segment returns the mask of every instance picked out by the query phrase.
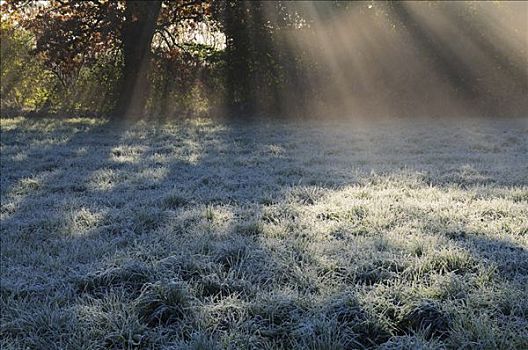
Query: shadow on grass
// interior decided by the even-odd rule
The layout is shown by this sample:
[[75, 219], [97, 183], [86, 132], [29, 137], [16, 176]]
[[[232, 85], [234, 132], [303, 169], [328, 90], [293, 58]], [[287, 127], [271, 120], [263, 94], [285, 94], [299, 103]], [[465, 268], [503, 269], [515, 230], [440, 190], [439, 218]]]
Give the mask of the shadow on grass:
[[[214, 342], [224, 335], [239, 347], [370, 347], [387, 342], [391, 337], [419, 333], [425, 340], [444, 339], [451, 328], [441, 307], [434, 303], [413, 305], [409, 311], [393, 306], [389, 291], [378, 299], [369, 300], [369, 290], [391, 285], [408, 266], [403, 255], [394, 259], [394, 251], [384, 251], [383, 232], [359, 232], [357, 245], [309, 232], [310, 208], [346, 186], [370, 186], [373, 191], [383, 191], [386, 180], [402, 181], [402, 187], [431, 185], [447, 191], [450, 187], [525, 186], [518, 162], [526, 145], [521, 139], [502, 146], [502, 165], [481, 176], [482, 162], [498, 157], [491, 147], [463, 156], [474, 143], [443, 147], [444, 139], [432, 139], [423, 150], [419, 148], [421, 134], [390, 128], [372, 136], [372, 131], [334, 129], [313, 125], [301, 127], [293, 123], [280, 130], [272, 122], [216, 124], [207, 120], [174, 123], [119, 125], [103, 124], [76, 132], [57, 145], [44, 149], [30, 148], [22, 164], [3, 154], [3, 170], [7, 170], [8, 185], [2, 200], [2, 276], [2, 303], [7, 309], [1, 333], [35, 347], [54, 341], [58, 347], [73, 347], [81, 338], [98, 346], [146, 348], [171, 344]], [[507, 282], [516, 283], [526, 279], [526, 266], [507, 263], [526, 258], [526, 249], [495, 239], [471, 234], [452, 240], [478, 261], [484, 258], [495, 263]], [[42, 137], [38, 129], [28, 135], [9, 130], [2, 142], [7, 150]], [[342, 260], [332, 262], [326, 245], [335, 250], [351, 249]], [[436, 170], [438, 158], [446, 157], [456, 151], [452, 162]], [[60, 322], [47, 325], [48, 334], [37, 330], [49, 317], [58, 317]], [[11, 194], [23, 178], [37, 178], [36, 182], [24, 182], [22, 192]], [[395, 131], [403, 136], [384, 145], [382, 140]], [[23, 311], [41, 310], [42, 320], [32, 318]], [[434, 223], [437, 218], [424, 213], [420, 220]], [[360, 221], [364, 215], [355, 211], [350, 220]], [[397, 153], [410, 150], [408, 158], [398, 159]], [[46, 137], [60, 137], [65, 132], [60, 130]], [[476, 164], [473, 172], [464, 167], [469, 163]], [[450, 173], [462, 168], [459, 178]], [[73, 316], [69, 327], [62, 322]], [[433, 325], [440, 333], [430, 332]], [[72, 333], [71, 340], [62, 336]]]

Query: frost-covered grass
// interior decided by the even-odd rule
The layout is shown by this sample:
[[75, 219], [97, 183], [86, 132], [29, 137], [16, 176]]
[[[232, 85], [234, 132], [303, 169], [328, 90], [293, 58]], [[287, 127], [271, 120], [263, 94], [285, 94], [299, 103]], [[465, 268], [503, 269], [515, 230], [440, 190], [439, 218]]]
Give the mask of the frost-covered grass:
[[218, 122], [205, 119], [167, 123], [155, 122], [115, 125], [97, 119], [2, 119], [1, 126], [1, 241], [0, 336], [2, 349], [160, 349], [353, 349], [357, 348], [408, 349], [528, 349], [528, 125], [525, 120], [410, 120], [369, 122]]

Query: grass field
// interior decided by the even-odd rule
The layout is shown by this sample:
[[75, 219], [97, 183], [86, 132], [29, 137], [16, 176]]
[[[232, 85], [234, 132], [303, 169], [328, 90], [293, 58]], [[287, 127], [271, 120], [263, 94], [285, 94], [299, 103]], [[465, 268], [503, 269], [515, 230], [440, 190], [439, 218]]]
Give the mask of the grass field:
[[164, 123], [113, 124], [97, 119], [45, 119], [1, 118], [1, 349], [324, 349], [528, 349], [528, 122], [520, 119], [419, 120], [379, 121], [369, 123], [277, 121], [241, 123], [202, 119]]

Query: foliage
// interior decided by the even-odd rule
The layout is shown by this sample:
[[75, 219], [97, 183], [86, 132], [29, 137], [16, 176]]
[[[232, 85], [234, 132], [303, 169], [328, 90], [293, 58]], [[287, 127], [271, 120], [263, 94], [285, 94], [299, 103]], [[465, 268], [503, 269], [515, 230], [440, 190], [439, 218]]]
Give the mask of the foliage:
[[61, 79], [38, 58], [33, 55], [33, 38], [32, 34], [7, 22], [3, 22], [1, 31], [2, 51], [1, 69], [2, 73], [2, 108], [11, 108], [37, 110], [42, 109], [88, 111], [95, 112], [109, 112], [116, 97], [116, 86], [119, 79], [119, 70], [120, 60], [119, 56], [100, 56], [90, 65], [85, 65], [79, 68], [75, 78], [64, 85], [65, 81]]
[[32, 43], [32, 36], [27, 32], [21, 30], [17, 30], [9, 21], [2, 21], [0, 29], [1, 53], [0, 67], [1, 71], [1, 102], [2, 108], [11, 107], [20, 108], [24, 107], [33, 108], [38, 108], [42, 106], [47, 102], [55, 87], [56, 81], [50, 72], [45, 69], [42, 63], [31, 55]]
[[[109, 112], [111, 102], [115, 103], [123, 92], [120, 86], [128, 84], [126, 73], [131, 71], [127, 67], [127, 36], [130, 31], [130, 24], [135, 22], [140, 13], [126, 10], [141, 2], [109, 1], [50, 1], [44, 4], [13, 0], [2, 3], [2, 9], [7, 15], [14, 31], [24, 31], [28, 37], [27, 41], [35, 46], [26, 53], [33, 54], [47, 72], [52, 72], [64, 98], [60, 101], [53, 101], [55, 107], [81, 108]], [[179, 44], [178, 33], [184, 27], [190, 30], [208, 14], [209, 4], [204, 1], [181, 1], [169, 2], [163, 3], [154, 23], [154, 32], [160, 37], [152, 43], [153, 49], [158, 52], [163, 51], [164, 60], [172, 65], [170, 70], [180, 72], [174, 68], [183, 67], [192, 71], [192, 63], [197, 61], [183, 50], [176, 50]], [[185, 71], [181, 76], [180, 82], [190, 75]], [[132, 40], [136, 40], [137, 35], [133, 34]], [[130, 42], [132, 47], [138, 44]], [[44, 88], [49, 94], [53, 92]], [[136, 52], [131, 53], [137, 56]]]
[[[313, 2], [209, 0], [185, 0], [154, 2], [122, 1], [82, 1], [78, 0], [39, 2], [8, 0], [2, 3], [2, 106], [35, 109], [43, 108], [89, 110], [108, 114], [138, 100], [138, 109], [143, 111], [146, 104], [148, 114], [167, 117], [193, 112], [200, 114], [227, 109], [230, 115], [249, 115], [259, 113], [270, 115], [343, 114], [359, 113], [369, 115], [435, 114], [438, 109], [444, 114], [470, 113], [522, 115], [528, 107], [522, 97], [528, 92], [528, 78], [525, 71], [527, 46], [520, 42], [524, 28], [518, 19], [507, 22], [516, 9], [525, 9], [525, 4], [410, 2], [355, 2], [341, 1]], [[154, 20], [141, 30], [137, 23], [143, 23], [151, 9]], [[152, 34], [139, 41], [143, 30]], [[449, 39], [458, 32], [457, 40]]]

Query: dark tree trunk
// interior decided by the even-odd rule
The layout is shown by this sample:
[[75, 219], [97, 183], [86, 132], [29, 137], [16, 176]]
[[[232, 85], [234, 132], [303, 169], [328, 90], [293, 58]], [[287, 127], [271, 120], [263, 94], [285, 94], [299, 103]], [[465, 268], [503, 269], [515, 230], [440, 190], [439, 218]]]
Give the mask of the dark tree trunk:
[[168, 118], [173, 111], [173, 105], [171, 105], [170, 96], [171, 89], [173, 86], [172, 82], [174, 81], [174, 76], [176, 76], [176, 72], [174, 72], [173, 66], [170, 62], [166, 62], [164, 66], [164, 71], [166, 75], [163, 77], [160, 96], [159, 101], [162, 104], [159, 107], [159, 116], [163, 118]]
[[143, 116], [149, 89], [149, 82], [148, 75], [151, 43], [155, 29], [157, 19], [161, 8], [161, 1], [127, 1], [125, 11], [125, 22], [122, 29], [121, 36], [123, 47], [123, 56], [124, 60], [123, 73], [118, 101], [116, 107], [115, 116], [119, 118], [135, 118]]
[[228, 111], [233, 117], [241, 112], [250, 113], [253, 108], [252, 90], [251, 81], [252, 77], [251, 68], [251, 52], [250, 47], [251, 43], [248, 33], [249, 28], [248, 21], [247, 1], [226, 1], [224, 17], [224, 30], [226, 37], [226, 61], [227, 65], [226, 70], [226, 83]]

